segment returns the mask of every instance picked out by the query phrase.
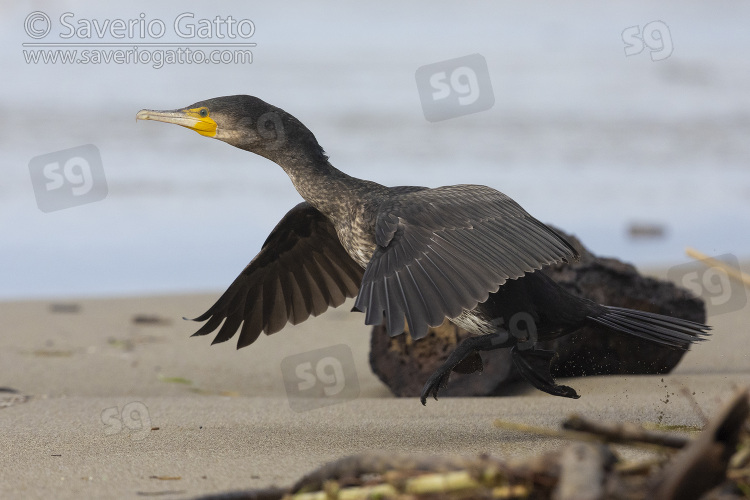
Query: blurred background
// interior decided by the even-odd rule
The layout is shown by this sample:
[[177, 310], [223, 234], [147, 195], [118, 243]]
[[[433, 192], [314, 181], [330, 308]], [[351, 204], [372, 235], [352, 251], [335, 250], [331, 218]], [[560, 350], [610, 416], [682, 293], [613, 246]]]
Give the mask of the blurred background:
[[[218, 95], [253, 94], [292, 113], [313, 131], [336, 167], [352, 175], [391, 185], [486, 184], [508, 194], [539, 219], [577, 235], [595, 254], [616, 257], [643, 267], [672, 266], [690, 261], [683, 249], [690, 245], [710, 255], [732, 254], [747, 260], [750, 250], [750, 3], [737, 1], [659, 3], [640, 1], [617, 2], [399, 2], [382, 0], [376, 3], [286, 2], [282, 5], [256, 2], [18, 2], [1, 6], [2, 110], [0, 201], [0, 299], [97, 296], [209, 291], [224, 289], [250, 260], [283, 214], [301, 200], [282, 170], [266, 160], [182, 128], [134, 119], [141, 108], [174, 109]], [[419, 67], [478, 53], [486, 60], [495, 105], [486, 110], [435, 122], [426, 120], [415, 75]], [[100, 151], [107, 195], [96, 201], [44, 213], [37, 203], [30, 164], [35, 157], [90, 144]], [[28, 43], [79, 43], [64, 50], [172, 50], [165, 44], [254, 43], [252, 63], [201, 64], [107, 63], [44, 63], [41, 52], [62, 49]], [[216, 32], [187, 40], [175, 35], [173, 22], [186, 12], [184, 30], [204, 19], [251, 19], [255, 30], [250, 39], [231, 39]], [[95, 21], [100, 28], [116, 20], [162, 21], [167, 29], [161, 38], [115, 37], [77, 30]], [[59, 21], [64, 13], [75, 34]]]

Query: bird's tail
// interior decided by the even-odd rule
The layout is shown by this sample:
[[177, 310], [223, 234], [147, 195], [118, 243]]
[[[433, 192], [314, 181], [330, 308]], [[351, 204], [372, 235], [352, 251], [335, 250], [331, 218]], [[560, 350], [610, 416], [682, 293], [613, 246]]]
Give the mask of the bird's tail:
[[615, 330], [657, 343], [680, 349], [686, 349], [692, 343], [705, 340], [711, 327], [703, 324], [667, 316], [624, 308], [604, 306], [604, 313], [596, 316], [588, 316], [588, 319], [609, 327]]

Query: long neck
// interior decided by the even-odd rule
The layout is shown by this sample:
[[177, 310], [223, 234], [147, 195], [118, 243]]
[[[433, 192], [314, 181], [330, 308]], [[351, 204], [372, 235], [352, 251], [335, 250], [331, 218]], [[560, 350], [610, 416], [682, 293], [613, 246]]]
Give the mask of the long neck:
[[348, 176], [331, 165], [326, 154], [311, 131], [293, 116], [278, 108], [274, 108], [274, 113], [280, 118], [278, 123], [274, 123], [277, 132], [271, 140], [263, 141], [260, 147], [249, 148], [237, 145], [276, 162], [287, 173], [299, 194], [310, 204], [328, 217], [335, 223], [344, 221], [351, 212], [351, 208], [361, 202], [371, 202], [378, 199], [381, 194], [387, 194], [388, 188], [375, 183]]
[[301, 154], [294, 154], [289, 151], [276, 155], [270, 158], [282, 167], [289, 177], [297, 191], [307, 202], [334, 221], [344, 216], [351, 206], [366, 197], [377, 194], [381, 190], [388, 190], [384, 186], [368, 181], [349, 176], [331, 165], [321, 150], [319, 154], [312, 154], [308, 151]]

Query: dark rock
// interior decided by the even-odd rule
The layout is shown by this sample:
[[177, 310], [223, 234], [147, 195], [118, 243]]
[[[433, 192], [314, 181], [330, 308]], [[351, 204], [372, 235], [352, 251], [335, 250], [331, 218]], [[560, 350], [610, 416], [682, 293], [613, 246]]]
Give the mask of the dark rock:
[[[446, 359], [460, 341], [471, 335], [446, 320], [440, 327], [431, 328], [427, 336], [417, 341], [412, 340], [407, 333], [390, 339], [383, 325], [373, 327], [371, 340], [370, 363], [374, 373], [385, 383], [396, 396], [407, 397], [419, 396], [426, 380]], [[447, 388], [441, 389], [440, 396], [483, 396], [494, 394], [500, 384], [518, 376], [512, 364], [509, 349], [503, 349], [488, 353], [482, 353], [484, 368], [481, 374], [468, 374], [452, 373]]]
[[[543, 271], [571, 293], [607, 305], [629, 308], [673, 316], [698, 322], [705, 322], [705, 309], [703, 300], [669, 282], [641, 276], [633, 266], [614, 259], [596, 257], [583, 247], [578, 239], [557, 229], [581, 253], [580, 262], [546, 267]], [[556, 351], [559, 356], [553, 367], [553, 376], [558, 377], [616, 374], [661, 374], [670, 372], [684, 355], [684, 351], [667, 348], [630, 336], [617, 333], [603, 326], [595, 325], [586, 327], [573, 334], [550, 342], [540, 343], [539, 347]], [[426, 337], [415, 342], [406, 334], [390, 338], [382, 324], [372, 329], [370, 362], [373, 372], [398, 396], [417, 397], [427, 379], [445, 360], [460, 341], [469, 336], [467, 332], [446, 321], [439, 328], [432, 328]], [[480, 374], [465, 374], [453, 373], [447, 388], [441, 390], [440, 396], [479, 396], [498, 395], [507, 392], [509, 383], [521, 379], [511, 361], [509, 350], [505, 349], [481, 354], [485, 370]]]

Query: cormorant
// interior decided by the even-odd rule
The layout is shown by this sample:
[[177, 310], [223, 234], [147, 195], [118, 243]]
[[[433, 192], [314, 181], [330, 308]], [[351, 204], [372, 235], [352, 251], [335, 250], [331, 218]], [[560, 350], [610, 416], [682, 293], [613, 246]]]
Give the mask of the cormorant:
[[652, 313], [606, 306], [570, 294], [538, 270], [547, 265], [578, 259], [578, 253], [563, 237], [531, 216], [509, 196], [482, 185], [459, 185], [431, 188], [412, 186], [389, 187], [349, 176], [333, 167], [312, 132], [290, 114], [253, 96], [239, 95], [209, 99], [172, 111], [140, 110], [136, 118], [177, 124], [274, 161], [286, 172], [304, 201], [291, 209], [275, 227], [256, 256], [208, 311], [194, 320], [207, 322], [193, 335], [205, 335], [219, 329], [212, 343], [228, 341], [239, 329], [238, 348], [252, 344], [262, 332], [273, 334], [290, 322], [294, 325], [356, 296], [354, 309], [365, 313], [366, 325], [385, 324], [391, 337], [404, 332], [406, 320], [413, 339], [425, 337], [430, 326], [439, 326], [446, 318], [475, 335], [463, 341], [428, 380], [421, 394], [422, 403], [446, 386], [451, 371], [470, 372], [483, 368], [478, 351], [511, 348], [513, 363], [533, 386], [552, 395], [579, 398], [574, 389], [556, 384], [549, 370], [554, 353], [534, 347], [536, 343], [572, 333], [591, 321], [671, 348], [684, 349], [709, 334], [706, 325]]

